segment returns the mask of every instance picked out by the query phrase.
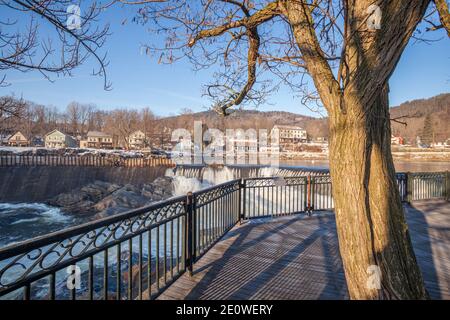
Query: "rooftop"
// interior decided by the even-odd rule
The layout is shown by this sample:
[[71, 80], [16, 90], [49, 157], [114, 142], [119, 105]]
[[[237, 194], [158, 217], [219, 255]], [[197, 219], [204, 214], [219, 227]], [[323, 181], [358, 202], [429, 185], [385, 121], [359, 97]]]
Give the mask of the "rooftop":
[[293, 130], [305, 130], [302, 127], [289, 125], [275, 125], [274, 128], [282, 129]]
[[89, 131], [87, 134], [88, 137], [110, 137], [112, 136], [108, 134], [103, 132], [97, 131]]

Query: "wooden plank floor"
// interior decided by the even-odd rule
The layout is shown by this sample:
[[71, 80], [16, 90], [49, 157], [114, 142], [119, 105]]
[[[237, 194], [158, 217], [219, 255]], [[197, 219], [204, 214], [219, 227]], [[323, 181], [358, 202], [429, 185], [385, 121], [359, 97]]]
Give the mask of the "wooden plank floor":
[[[347, 299], [348, 295], [341, 261], [338, 249], [335, 223], [333, 214], [325, 212], [316, 214], [312, 217], [296, 216], [250, 221], [234, 228], [196, 263], [192, 277], [185, 273], [164, 292], [158, 297], [161, 299]], [[450, 204], [446, 202], [431, 202], [415, 203], [413, 208], [407, 207], [407, 216], [414, 248], [430, 295], [435, 299], [450, 299]]]

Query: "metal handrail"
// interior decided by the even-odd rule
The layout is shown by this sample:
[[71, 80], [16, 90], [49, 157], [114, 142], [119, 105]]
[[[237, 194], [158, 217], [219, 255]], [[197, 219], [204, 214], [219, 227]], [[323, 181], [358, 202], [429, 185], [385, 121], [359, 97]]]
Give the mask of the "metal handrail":
[[72, 227], [62, 230], [53, 232], [49, 234], [36, 237], [31, 239], [16, 243], [10, 245], [0, 249], [0, 261], [28, 251], [34, 250], [60, 240], [69, 238], [78, 235], [87, 231], [95, 230], [102, 227], [149, 212], [165, 206], [169, 204], [185, 200], [185, 196], [179, 196], [160, 202], [156, 203], [136, 209], [126, 211], [112, 216], [99, 219], [91, 222], [87, 222], [80, 225]]

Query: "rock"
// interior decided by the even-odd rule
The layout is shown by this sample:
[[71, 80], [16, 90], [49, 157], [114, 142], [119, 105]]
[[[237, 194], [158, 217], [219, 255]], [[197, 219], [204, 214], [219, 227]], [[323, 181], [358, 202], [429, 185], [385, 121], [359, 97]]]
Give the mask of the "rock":
[[[172, 196], [173, 195], [173, 191], [172, 178], [168, 177], [160, 177], [156, 179], [150, 184], [151, 188], [147, 187], [147, 188], [152, 189], [152, 199], [154, 199], [154, 201], [159, 201], [167, 198]], [[150, 185], [145, 185], [148, 186]]]
[[94, 204], [96, 203], [108, 195], [114, 192], [120, 188], [120, 186], [116, 184], [113, 184], [100, 181], [96, 181], [93, 183], [91, 183], [79, 189], [74, 190], [68, 193], [61, 194], [47, 201], [49, 205], [61, 207], [66, 211], [73, 213], [87, 213], [92, 212]]
[[140, 207], [146, 204], [148, 200], [147, 198], [143, 196], [138, 192], [126, 187], [124, 187], [114, 192], [110, 195], [102, 199], [102, 200], [95, 204], [94, 208], [98, 211], [102, 211], [108, 208], [118, 207], [127, 208], [135, 208]]
[[123, 186], [101, 181], [96, 181], [83, 187], [64, 194], [61, 194], [51, 199], [47, 202], [49, 205], [62, 207], [64, 211], [76, 214], [85, 213], [94, 213], [94, 219], [105, 217], [132, 209], [148, 205], [156, 201], [160, 201], [171, 197], [173, 193], [172, 178], [168, 177], [159, 177], [150, 184], [146, 184], [139, 188], [133, 185], [129, 184]]
[[155, 189], [153, 185], [151, 184], [144, 184], [141, 190], [141, 194], [145, 197], [150, 198], [152, 197]]

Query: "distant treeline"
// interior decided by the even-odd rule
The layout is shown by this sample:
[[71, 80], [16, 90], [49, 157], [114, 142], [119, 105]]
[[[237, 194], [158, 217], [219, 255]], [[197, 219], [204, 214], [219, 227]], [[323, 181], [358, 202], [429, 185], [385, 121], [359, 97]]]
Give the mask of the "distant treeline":
[[[19, 130], [29, 136], [37, 135], [42, 136], [54, 129], [58, 129], [73, 136], [85, 136], [89, 130], [103, 131], [112, 135], [117, 139], [117, 143], [126, 147], [128, 136], [136, 130], [140, 130], [159, 140], [161, 144], [167, 143], [170, 138], [170, 131], [176, 128], [184, 128], [192, 130], [194, 121], [202, 121], [205, 128], [216, 128], [222, 130], [239, 128], [246, 129], [250, 128], [270, 130], [275, 124], [294, 125], [306, 128], [309, 138], [328, 137], [327, 118], [316, 118], [283, 111], [277, 111], [263, 112], [255, 110], [237, 110], [225, 118], [212, 111], [194, 112], [186, 107], [177, 115], [161, 118], [156, 116], [150, 108], [134, 109], [117, 108], [110, 110], [102, 110], [92, 104], [84, 104], [72, 101], [63, 111], [53, 106], [46, 106], [9, 96], [0, 97], [0, 134], [4, 135]], [[401, 136], [409, 143], [414, 143], [417, 136], [424, 136], [436, 142], [444, 141], [450, 137], [450, 93], [439, 95], [431, 98], [409, 101], [390, 109], [393, 135]]]

